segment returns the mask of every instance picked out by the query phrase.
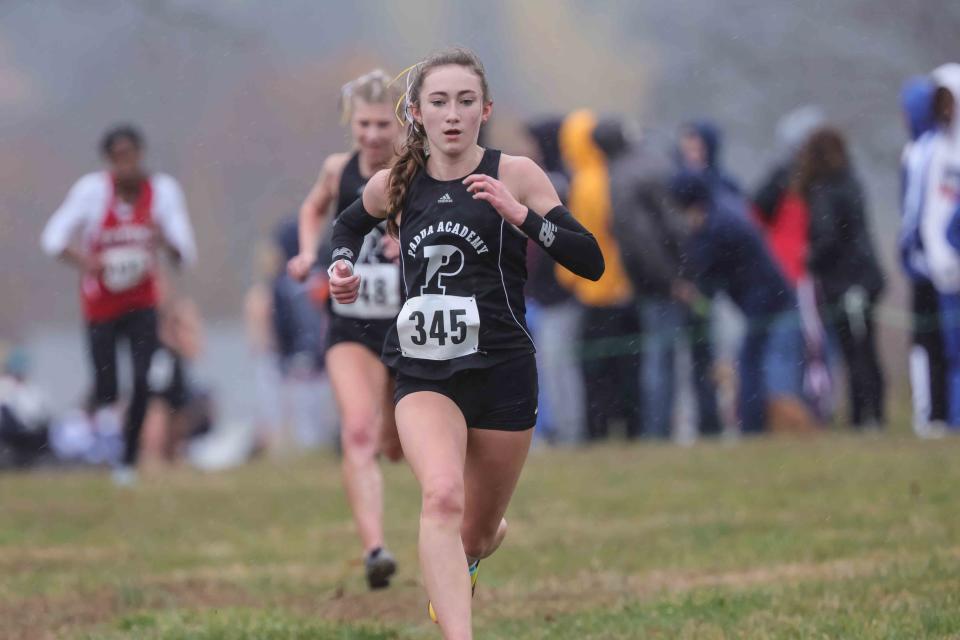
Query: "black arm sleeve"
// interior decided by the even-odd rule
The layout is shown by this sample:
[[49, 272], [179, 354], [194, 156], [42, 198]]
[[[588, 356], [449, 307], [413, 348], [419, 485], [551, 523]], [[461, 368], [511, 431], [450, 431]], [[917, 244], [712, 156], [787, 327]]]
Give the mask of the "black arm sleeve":
[[366, 235], [384, 220], [371, 215], [364, 209], [361, 196], [349, 206], [337, 217], [332, 230], [332, 247], [331, 264], [341, 259], [348, 260], [351, 264], [355, 264]]
[[605, 269], [604, 259], [595, 237], [575, 219], [567, 209], [561, 205], [551, 210], [544, 218], [528, 209], [528, 214], [519, 228], [548, 253], [555, 261], [575, 274], [594, 281], [599, 280]]

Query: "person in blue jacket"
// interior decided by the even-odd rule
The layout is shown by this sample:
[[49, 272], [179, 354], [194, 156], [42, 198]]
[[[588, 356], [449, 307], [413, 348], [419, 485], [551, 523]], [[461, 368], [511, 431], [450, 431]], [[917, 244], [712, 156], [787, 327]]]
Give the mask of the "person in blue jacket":
[[676, 296], [687, 299], [694, 304], [699, 296], [711, 297], [722, 290], [745, 315], [747, 330], [740, 352], [738, 364], [739, 383], [738, 412], [742, 434], [756, 434], [765, 431], [767, 395], [764, 382], [763, 363], [771, 330], [777, 322], [797, 322], [795, 295], [767, 249], [757, 230], [747, 219], [715, 202], [709, 185], [702, 175], [690, 172], [681, 172], [672, 179], [670, 186], [671, 195], [681, 213], [689, 234], [684, 243], [684, 270], [697, 289], [676, 292]]
[[719, 206], [747, 217], [747, 203], [742, 187], [736, 179], [726, 171], [721, 159], [722, 145], [722, 134], [720, 128], [714, 123], [708, 120], [697, 120], [681, 126], [678, 144], [678, 155], [679, 169], [700, 175], [709, 186], [713, 199]]

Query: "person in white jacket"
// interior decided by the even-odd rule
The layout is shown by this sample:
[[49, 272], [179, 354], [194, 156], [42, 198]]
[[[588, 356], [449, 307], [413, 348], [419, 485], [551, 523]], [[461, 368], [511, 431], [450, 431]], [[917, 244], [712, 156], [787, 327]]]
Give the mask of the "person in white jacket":
[[902, 215], [898, 246], [902, 268], [910, 283], [912, 320], [909, 370], [913, 410], [913, 426], [915, 434], [922, 438], [936, 438], [944, 436], [947, 417], [947, 363], [940, 326], [940, 295], [932, 283], [923, 244], [920, 239], [919, 226], [919, 208], [907, 196], [909, 191], [920, 192], [919, 188], [912, 189], [911, 178], [921, 171], [926, 155], [925, 150], [935, 129], [933, 100], [937, 87], [930, 75], [912, 77], [904, 84], [901, 93], [901, 104], [909, 139], [903, 149], [901, 157], [902, 196]]
[[918, 147], [922, 156], [913, 166], [913, 175], [908, 178], [907, 201], [919, 212], [919, 234], [924, 250], [930, 277], [940, 296], [941, 325], [948, 364], [948, 422], [951, 429], [960, 430], [960, 223], [960, 122], [960, 64], [952, 63], [939, 67], [930, 74], [937, 87], [933, 103], [936, 128], [919, 141]]
[[103, 137], [100, 148], [107, 170], [87, 174], [76, 182], [45, 227], [41, 241], [44, 253], [73, 265], [79, 273], [81, 301], [94, 377], [94, 404], [100, 413], [118, 401], [117, 342], [125, 338], [130, 347], [133, 377], [132, 394], [125, 416], [125, 450], [121, 463], [112, 476], [119, 485], [134, 483], [140, 436], [149, 397], [147, 373], [157, 342], [158, 273], [160, 253], [167, 254], [175, 264], [194, 264], [197, 251], [182, 191], [176, 180], [167, 174], [147, 172], [142, 163], [144, 140], [139, 130], [127, 124], [110, 129]]

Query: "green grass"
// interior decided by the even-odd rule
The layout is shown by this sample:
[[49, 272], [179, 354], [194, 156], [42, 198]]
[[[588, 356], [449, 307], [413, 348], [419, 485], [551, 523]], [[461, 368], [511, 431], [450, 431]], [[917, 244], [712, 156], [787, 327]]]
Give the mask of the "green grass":
[[[542, 639], [635, 638], [960, 638], [960, 438], [922, 443], [906, 436], [860, 437], [833, 435], [811, 440], [772, 439], [729, 445], [714, 443], [683, 449], [670, 446], [608, 446], [579, 451], [535, 451], [510, 510], [511, 533], [500, 552], [483, 566], [475, 607], [477, 638]], [[104, 474], [84, 472], [17, 475], [0, 477], [0, 638], [286, 639], [291, 638], [408, 639], [438, 637], [437, 629], [427, 621], [415, 554], [418, 495], [411, 474], [403, 465], [387, 468], [387, 529], [402, 568], [390, 591], [368, 594], [362, 580], [358, 548], [333, 457], [316, 456], [289, 462], [262, 462], [225, 475], [205, 476], [185, 471], [147, 479], [132, 492], [113, 488]]]

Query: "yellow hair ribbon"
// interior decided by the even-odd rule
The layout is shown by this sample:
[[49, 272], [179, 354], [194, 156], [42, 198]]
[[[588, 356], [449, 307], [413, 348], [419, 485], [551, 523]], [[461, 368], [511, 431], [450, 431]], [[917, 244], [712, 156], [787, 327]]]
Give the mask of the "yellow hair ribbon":
[[[411, 82], [409, 74], [423, 63], [418, 62], [409, 66], [402, 71], [388, 84], [388, 88], [398, 82], [402, 77], [407, 76], [407, 89], [401, 95], [395, 107], [395, 116], [401, 125], [412, 124], [412, 119], [408, 111], [409, 107], [408, 96]], [[401, 112], [401, 106], [403, 107]]]
[[419, 66], [422, 62], [418, 62], [414, 64], [409, 66], [403, 70], [389, 83], [388, 87], [394, 84], [402, 77], [407, 74], [415, 68]]

